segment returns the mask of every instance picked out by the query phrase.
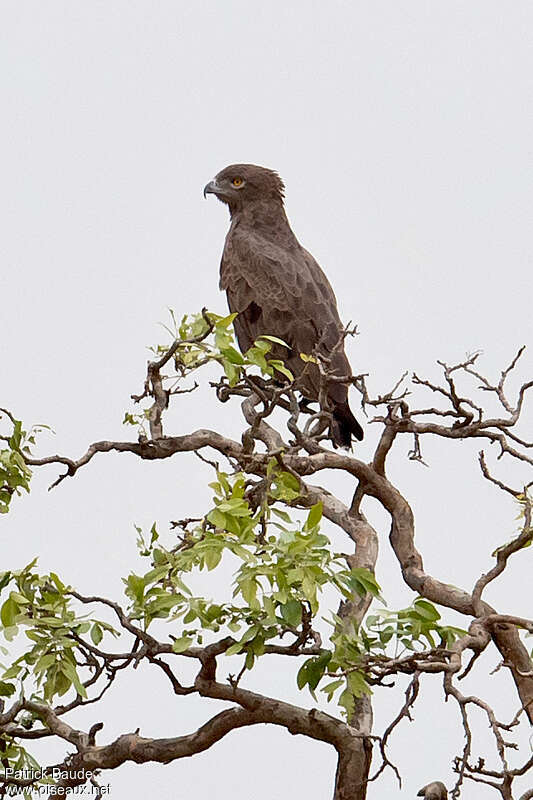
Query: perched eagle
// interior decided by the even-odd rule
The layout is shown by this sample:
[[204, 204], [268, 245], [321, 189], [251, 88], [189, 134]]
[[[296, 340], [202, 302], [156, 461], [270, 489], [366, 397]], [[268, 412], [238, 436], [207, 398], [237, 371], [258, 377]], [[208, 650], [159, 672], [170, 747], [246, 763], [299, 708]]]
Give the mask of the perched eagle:
[[[222, 257], [220, 275], [220, 288], [226, 290], [230, 311], [238, 313], [234, 325], [241, 352], [246, 352], [260, 335], [274, 335], [287, 343], [290, 350], [277, 345], [273, 350], [292, 372], [304, 397], [312, 401], [318, 400], [320, 384], [319, 368], [315, 363], [302, 360], [300, 353], [311, 355], [315, 351], [331, 359], [329, 369], [334, 376], [351, 376], [351, 369], [344, 350], [342, 329], [334, 293], [325, 275], [311, 254], [300, 245], [290, 227], [284, 208], [284, 185], [277, 173], [265, 168], [248, 164], [236, 164], [223, 169], [204, 189], [204, 197], [210, 192], [229, 207], [231, 222]], [[327, 386], [328, 411], [332, 413], [331, 436], [335, 446], [350, 447], [352, 436], [361, 441], [364, 432], [348, 406], [348, 385], [331, 381]]]

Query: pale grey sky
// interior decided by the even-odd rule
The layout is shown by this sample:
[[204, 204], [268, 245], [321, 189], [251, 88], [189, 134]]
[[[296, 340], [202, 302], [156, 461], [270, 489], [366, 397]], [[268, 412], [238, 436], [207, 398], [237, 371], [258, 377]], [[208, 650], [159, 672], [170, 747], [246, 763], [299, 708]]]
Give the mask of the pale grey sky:
[[[353, 369], [371, 373], [371, 387], [382, 392], [406, 369], [436, 377], [435, 358], [454, 361], [479, 348], [485, 352], [482, 364], [493, 377], [531, 337], [533, 4], [528, 2], [398, 0], [306, 2], [185, 2], [121, 0], [4, 0], [0, 5], [0, 219], [1, 403], [29, 422], [47, 422], [57, 431], [54, 439], [43, 438], [42, 451], [78, 455], [92, 440], [131, 436], [120, 424], [131, 393], [141, 390], [147, 345], [158, 340], [167, 305], [180, 313], [227, 308], [218, 288], [218, 265], [228, 219], [223, 206], [202, 199], [202, 186], [220, 169], [231, 162], [254, 162], [277, 169], [287, 183], [287, 211], [296, 235], [324, 267], [337, 293], [342, 317], [358, 323], [361, 335], [349, 345]], [[100, 458], [49, 495], [45, 490], [56, 471], [38, 473], [31, 498], [16, 502], [12, 514], [2, 521], [4, 566], [21, 566], [38, 553], [42, 570], [53, 568], [82, 590], [120, 596], [120, 577], [136, 566], [133, 526], [201, 513], [208, 499], [207, 474], [191, 457], [150, 464], [122, 455]], [[335, 756], [329, 749], [266, 727], [237, 732], [200, 757], [169, 766], [125, 767], [110, 776], [114, 797], [203, 798], [320, 799], [330, 796]], [[397, 457], [392, 475], [415, 508], [419, 543], [429, 572], [469, 589], [494, 547], [512, 535], [514, 506], [479, 479], [475, 447], [428, 442], [424, 450], [431, 470]], [[441, 689], [429, 680], [413, 725], [404, 724], [393, 741], [393, 754], [405, 774], [402, 793], [389, 775], [370, 789], [369, 798], [410, 797], [430, 778], [450, 782], [450, 758], [462, 743], [457, 712], [448, 704], [435, 731], [434, 722]], [[205, 705], [190, 698], [173, 701], [158, 674], [145, 670], [124, 680], [111, 702], [102, 741], [141, 725], [142, 735], [174, 735], [191, 730], [208, 716]], [[206, 391], [184, 399], [170, 418], [166, 433], [182, 433], [207, 424], [237, 433], [237, 407], [218, 406]], [[488, 596], [504, 611], [530, 612], [530, 552]], [[370, 507], [383, 541], [379, 577], [392, 607], [410, 602], [387, 548], [388, 520]], [[263, 670], [271, 692], [298, 702], [292, 679], [274, 662]], [[504, 718], [517, 702], [499, 673], [487, 684]], [[395, 715], [401, 695], [390, 691], [377, 699], [377, 726]], [[369, 458], [377, 432], [369, 429], [359, 455]], [[524, 379], [533, 374], [533, 357], [528, 351], [521, 366]], [[491, 795], [470, 785], [463, 796], [477, 800]], [[408, 748], [416, 748], [422, 763], [416, 766]], [[458, 562], [456, 545], [469, 550]]]

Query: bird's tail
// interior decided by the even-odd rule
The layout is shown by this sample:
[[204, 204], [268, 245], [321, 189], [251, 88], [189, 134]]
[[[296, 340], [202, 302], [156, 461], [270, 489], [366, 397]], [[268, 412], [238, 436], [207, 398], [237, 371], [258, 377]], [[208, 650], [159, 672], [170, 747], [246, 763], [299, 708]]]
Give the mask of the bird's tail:
[[352, 436], [357, 440], [362, 441], [364, 435], [361, 426], [354, 416], [347, 402], [334, 405], [332, 414], [331, 435], [332, 441], [335, 447], [350, 448]]

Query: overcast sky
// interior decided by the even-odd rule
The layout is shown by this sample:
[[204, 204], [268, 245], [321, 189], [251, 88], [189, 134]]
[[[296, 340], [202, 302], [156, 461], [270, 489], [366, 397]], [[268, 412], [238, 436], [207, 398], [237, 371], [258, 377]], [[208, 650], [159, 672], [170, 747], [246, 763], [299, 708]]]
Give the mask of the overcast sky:
[[[51, 424], [57, 435], [43, 438], [40, 452], [78, 456], [92, 440], [132, 436], [121, 424], [131, 393], [141, 391], [148, 344], [161, 340], [168, 305], [181, 314], [207, 307], [223, 314], [227, 303], [218, 290], [218, 263], [229, 218], [222, 204], [202, 199], [202, 186], [229, 162], [253, 162], [277, 169], [286, 182], [287, 211], [296, 235], [325, 269], [336, 291], [343, 320], [357, 322], [361, 335], [348, 346], [353, 370], [369, 372], [372, 389], [383, 392], [406, 369], [436, 378], [435, 360], [459, 361], [468, 352], [484, 350], [481, 365], [493, 378], [531, 338], [533, 73], [532, 2], [395, 0], [306, 2], [81, 0], [2, 0], [0, 7], [0, 219], [0, 402], [26, 421]], [[120, 597], [122, 575], [138, 567], [132, 526], [202, 514], [209, 500], [207, 471], [190, 456], [157, 463], [104, 455], [49, 495], [45, 490], [57, 471], [40, 471], [30, 498], [13, 502], [13, 513], [2, 520], [2, 568], [22, 566], [38, 554], [42, 571], [53, 568], [82, 591]], [[431, 469], [406, 461], [407, 441], [401, 443], [391, 474], [417, 514], [417, 541], [429, 572], [467, 589], [491, 563], [490, 552], [514, 532], [516, 508], [478, 476], [477, 447], [428, 442], [424, 451]], [[331, 749], [267, 727], [235, 732], [204, 755], [168, 766], [123, 767], [109, 776], [115, 797], [202, 798], [277, 800], [290, 796], [318, 800], [330, 796], [335, 762]], [[392, 750], [405, 778], [401, 793], [389, 774], [369, 790], [369, 798], [411, 797], [430, 778], [451, 783], [450, 758], [463, 746], [457, 711], [448, 703], [435, 730], [440, 688], [428, 680], [414, 724], [399, 729]], [[159, 675], [146, 669], [125, 678], [111, 702], [101, 742], [140, 726], [143, 736], [172, 736], [191, 731], [213, 711], [195, 698], [173, 699]], [[235, 436], [240, 427], [237, 405], [218, 406], [205, 390], [180, 402], [165, 431], [172, 435], [208, 425]], [[530, 614], [531, 552], [526, 552], [487, 596], [502, 611]], [[392, 608], [411, 601], [387, 545], [388, 520], [369, 505], [383, 545], [378, 574]], [[259, 670], [269, 692], [304, 704], [283, 664], [272, 662]], [[487, 684], [501, 717], [511, 717], [518, 705], [500, 672]], [[376, 700], [377, 731], [396, 714], [403, 695], [390, 690]], [[356, 454], [369, 459], [378, 433], [370, 428]], [[526, 351], [520, 373], [524, 381], [533, 375], [533, 357]], [[463, 797], [484, 798], [491, 793], [470, 784]], [[351, 485], [336, 480], [341, 497], [349, 497]], [[486, 670], [498, 664], [494, 651], [483, 663]]]

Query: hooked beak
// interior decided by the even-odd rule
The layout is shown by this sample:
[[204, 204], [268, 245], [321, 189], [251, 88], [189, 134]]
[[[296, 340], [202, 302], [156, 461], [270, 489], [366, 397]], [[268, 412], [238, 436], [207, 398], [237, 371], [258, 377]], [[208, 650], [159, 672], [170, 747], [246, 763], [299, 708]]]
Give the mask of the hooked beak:
[[216, 195], [218, 194], [220, 190], [216, 182], [216, 180], [212, 180], [207, 184], [206, 185], [203, 190], [203, 195], [205, 199], [207, 196], [207, 194], [211, 193]]

